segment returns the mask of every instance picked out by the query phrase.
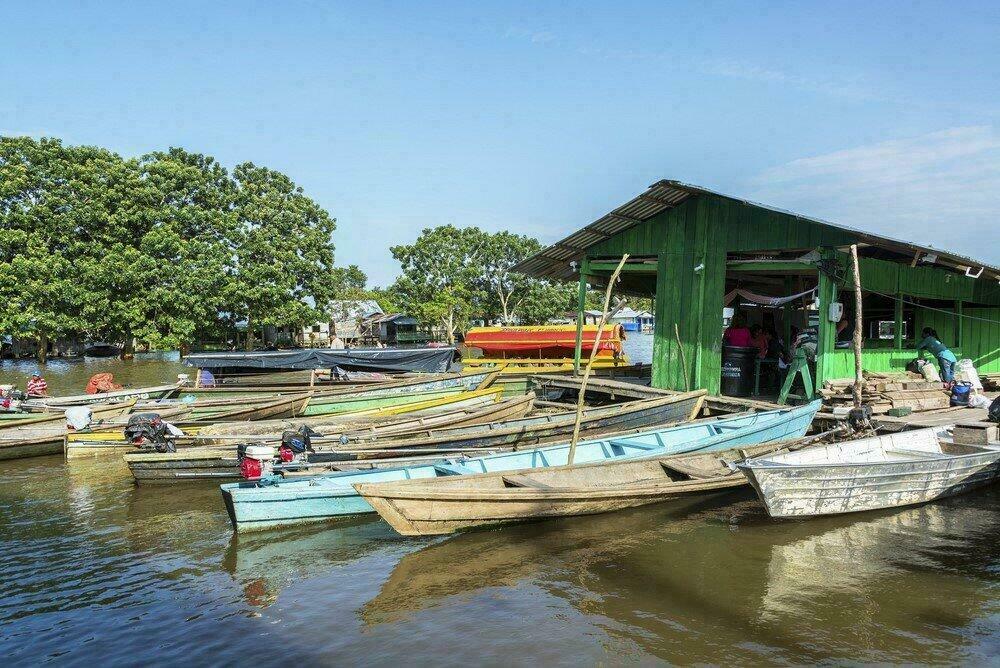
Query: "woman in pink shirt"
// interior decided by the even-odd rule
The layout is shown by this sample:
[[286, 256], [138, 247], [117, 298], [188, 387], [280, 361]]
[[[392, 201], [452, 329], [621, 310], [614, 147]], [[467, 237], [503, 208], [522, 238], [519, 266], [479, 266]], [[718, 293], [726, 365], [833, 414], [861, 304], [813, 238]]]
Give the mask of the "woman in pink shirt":
[[725, 331], [723, 337], [723, 345], [742, 347], [750, 347], [752, 343], [751, 331], [747, 328], [745, 317], [741, 314], [735, 314], [730, 325]]

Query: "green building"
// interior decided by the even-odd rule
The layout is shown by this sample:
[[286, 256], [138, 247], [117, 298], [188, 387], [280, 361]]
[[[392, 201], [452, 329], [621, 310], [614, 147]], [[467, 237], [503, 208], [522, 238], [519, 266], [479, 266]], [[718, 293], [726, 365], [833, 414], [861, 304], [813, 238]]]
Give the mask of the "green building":
[[[761, 205], [679, 182], [663, 180], [635, 198], [518, 265], [517, 270], [535, 277], [604, 286], [624, 253], [630, 256], [616, 289], [624, 293], [655, 298], [653, 386], [683, 390], [686, 376], [691, 386], [719, 392], [725, 300], [745, 314], [750, 322], [770, 325], [787, 338], [791, 328], [817, 327], [816, 381], [854, 377], [853, 351], [838, 342], [835, 301], [853, 324], [855, 307], [849, 247], [858, 244], [863, 301], [864, 370], [883, 372], [901, 371], [917, 354], [915, 349], [921, 330], [929, 325], [960, 358], [971, 358], [980, 372], [1000, 372], [1000, 269], [953, 253], [889, 238]], [[779, 308], [762, 308], [733, 291], [776, 298], [816, 290]]]

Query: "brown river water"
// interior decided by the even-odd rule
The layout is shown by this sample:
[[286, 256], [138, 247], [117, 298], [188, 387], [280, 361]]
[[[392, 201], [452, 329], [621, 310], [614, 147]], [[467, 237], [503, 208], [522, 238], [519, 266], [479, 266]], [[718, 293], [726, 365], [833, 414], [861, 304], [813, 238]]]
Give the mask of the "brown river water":
[[[606, 515], [552, 521], [434, 539], [404, 539], [373, 518], [233, 538], [217, 487], [212, 485], [136, 488], [118, 457], [70, 461], [49, 457], [0, 463], [0, 557], [5, 577], [0, 602], [0, 646], [9, 663], [190, 664], [253, 662], [268, 665], [303, 661], [312, 664], [576, 665], [636, 663], [774, 664], [888, 662], [997, 664], [1000, 647], [1000, 487], [936, 503], [904, 510], [802, 521], [771, 521], [748, 490]], [[91, 373], [107, 369], [133, 385], [163, 382], [184, 369], [175, 362], [148, 360], [67, 365], [61, 376], [50, 363], [45, 375], [58, 392], [78, 391]], [[0, 382], [26, 372], [9, 364], [0, 369]]]

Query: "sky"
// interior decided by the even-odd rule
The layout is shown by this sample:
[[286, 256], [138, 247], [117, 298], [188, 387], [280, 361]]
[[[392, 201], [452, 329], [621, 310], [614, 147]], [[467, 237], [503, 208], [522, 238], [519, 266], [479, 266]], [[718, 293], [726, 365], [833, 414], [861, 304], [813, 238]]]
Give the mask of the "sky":
[[212, 155], [229, 168], [246, 160], [285, 172], [337, 219], [337, 264], [359, 264], [375, 285], [388, 285], [399, 272], [388, 247], [413, 241], [422, 229], [445, 223], [528, 234], [547, 244], [585, 225], [664, 178], [680, 180], [800, 213], [1000, 263], [1000, 3], [848, 2], [399, 2], [0, 2], [4, 44], [0, 67], [0, 134], [61, 137], [66, 143], [99, 145], [132, 156], [176, 146]]

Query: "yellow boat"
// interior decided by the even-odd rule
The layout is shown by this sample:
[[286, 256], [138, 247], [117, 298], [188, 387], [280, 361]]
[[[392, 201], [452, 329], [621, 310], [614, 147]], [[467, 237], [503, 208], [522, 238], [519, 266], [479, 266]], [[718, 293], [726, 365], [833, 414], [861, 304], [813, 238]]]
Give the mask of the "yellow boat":
[[[474, 370], [490, 368], [496, 368], [502, 375], [515, 374], [524, 374], [547, 373], [572, 370], [574, 366], [574, 360], [570, 358], [470, 358], [462, 361], [465, 370]], [[619, 357], [599, 356], [595, 358], [593, 368], [598, 369], [632, 366], [627, 355], [623, 354]], [[581, 365], [586, 365], [587, 358], [582, 360]]]
[[[491, 387], [483, 389], [461, 392], [409, 404], [368, 409], [349, 413], [339, 413], [335, 417], [337, 423], [374, 420], [382, 417], [462, 408], [485, 403], [496, 403], [502, 400], [503, 389], [499, 387]], [[122, 427], [114, 430], [76, 432], [67, 436], [65, 449], [66, 457], [72, 457], [135, 449], [133, 445], [126, 443]], [[311, 424], [321, 429], [322, 423], [331, 421], [335, 416], [317, 416], [313, 418], [298, 418], [295, 423]], [[185, 437], [197, 437], [201, 431], [211, 425], [202, 425], [181, 427]], [[184, 437], [178, 437], [178, 443], [185, 441]]]

